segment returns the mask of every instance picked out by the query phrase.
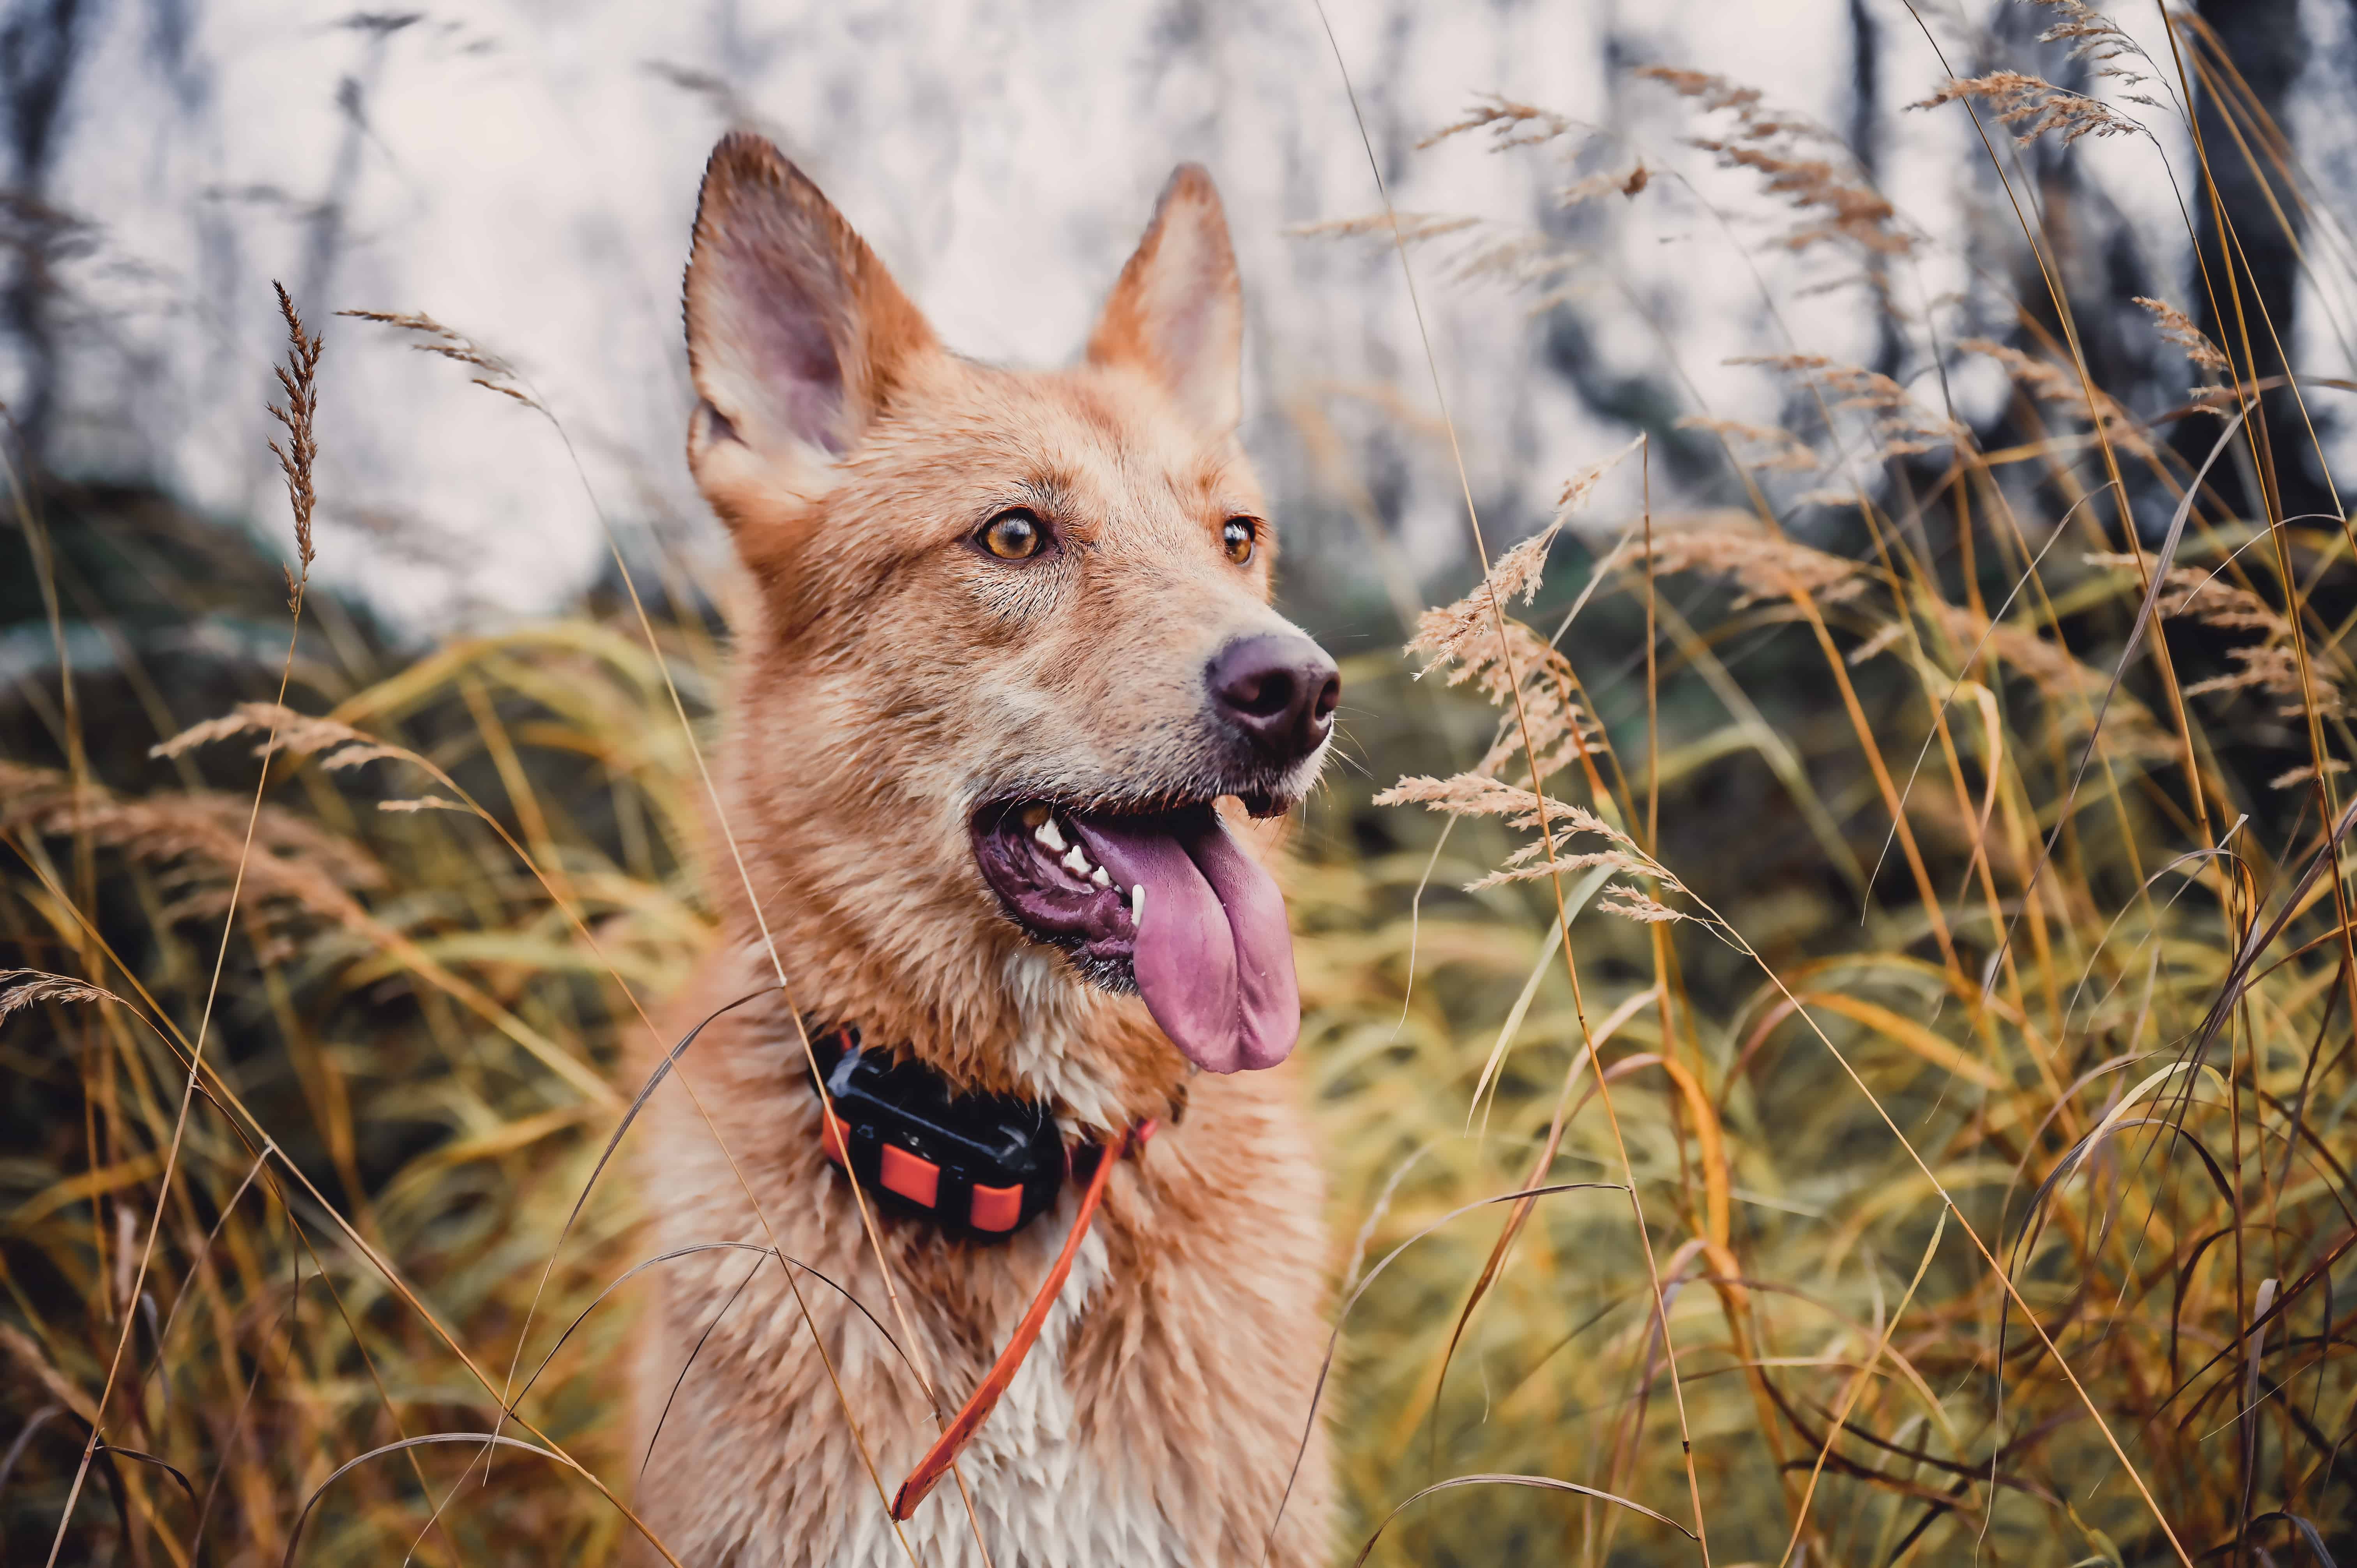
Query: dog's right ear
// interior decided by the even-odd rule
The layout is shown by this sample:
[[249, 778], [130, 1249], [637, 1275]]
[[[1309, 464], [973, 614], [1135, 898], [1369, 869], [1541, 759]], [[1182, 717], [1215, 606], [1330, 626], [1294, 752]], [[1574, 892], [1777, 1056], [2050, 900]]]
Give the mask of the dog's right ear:
[[870, 250], [813, 183], [766, 138], [732, 131], [715, 146], [703, 180], [683, 293], [691, 375], [701, 401], [690, 422], [689, 464], [707, 499], [732, 528], [794, 512], [831, 487], [830, 469], [907, 389], [939, 348], [932, 330]]

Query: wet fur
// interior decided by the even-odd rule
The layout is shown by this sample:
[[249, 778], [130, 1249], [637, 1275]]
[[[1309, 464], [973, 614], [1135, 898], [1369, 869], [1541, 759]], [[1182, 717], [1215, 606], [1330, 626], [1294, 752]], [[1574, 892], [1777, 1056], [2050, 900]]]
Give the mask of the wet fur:
[[[1290, 1070], [1194, 1077], [1135, 998], [1097, 987], [1009, 923], [974, 866], [967, 823], [985, 802], [1025, 795], [1135, 807], [1233, 785], [1203, 712], [1201, 670], [1223, 642], [1286, 625], [1267, 606], [1273, 536], [1241, 567], [1220, 548], [1226, 518], [1265, 515], [1235, 436], [1241, 304], [1219, 201], [1200, 169], [1175, 175], [1079, 366], [1049, 373], [999, 370], [952, 356], [825, 199], [767, 144], [740, 134], [722, 142], [706, 174], [686, 293], [698, 406], [689, 449], [701, 488], [731, 529], [748, 577], [708, 859], [724, 939], [673, 1015], [677, 1034], [721, 1005], [775, 984], [764, 923], [800, 1009], [906, 1047], [961, 1084], [1049, 1099], [1072, 1132], [1166, 1119], [1142, 1156], [1123, 1165], [1039, 1347], [960, 1466], [994, 1564], [1258, 1563], [1306, 1434], [1309, 1443], [1268, 1560], [1283, 1566], [1323, 1561], [1329, 1542], [1323, 1442], [1308, 1415], [1326, 1332], [1322, 1190]], [[707, 1027], [633, 1133], [652, 1253], [723, 1242], [779, 1249], [813, 1272], [793, 1273], [741, 1247], [694, 1251], [661, 1266], [634, 1353], [640, 1514], [681, 1563], [739, 1567], [908, 1562], [882, 1502], [939, 1430], [911, 1371], [884, 1336], [900, 1329], [846, 1184], [823, 1159], [791, 1008], [772, 993]], [[877, 1217], [894, 1283], [949, 1410], [991, 1365], [1069, 1229], [1073, 1192], [1006, 1245], [949, 1243], [924, 1221]], [[944, 1481], [905, 1529], [919, 1563], [982, 1562], [956, 1481]], [[973, 547], [974, 531], [1006, 507], [1032, 507], [1059, 532], [1057, 556], [1011, 564]], [[1223, 803], [1248, 843], [1270, 838]]]

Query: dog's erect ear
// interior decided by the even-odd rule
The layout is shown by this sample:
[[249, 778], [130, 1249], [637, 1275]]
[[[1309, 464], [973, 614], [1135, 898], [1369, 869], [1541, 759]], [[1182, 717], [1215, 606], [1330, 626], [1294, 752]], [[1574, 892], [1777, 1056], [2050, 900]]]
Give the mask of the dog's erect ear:
[[812, 497], [827, 488], [826, 469], [852, 447], [938, 350], [934, 333], [873, 253], [813, 184], [766, 139], [734, 131], [718, 142], [708, 161], [700, 196], [684, 290], [689, 366], [701, 401], [690, 425], [689, 461], [706, 494], [733, 525], [770, 505]]
[[1209, 174], [1198, 164], [1180, 165], [1165, 187], [1145, 237], [1126, 264], [1091, 338], [1087, 355], [1092, 363], [1129, 365], [1149, 373], [1208, 434], [1225, 437], [1241, 417], [1242, 299], [1239, 279], [1221, 202]]

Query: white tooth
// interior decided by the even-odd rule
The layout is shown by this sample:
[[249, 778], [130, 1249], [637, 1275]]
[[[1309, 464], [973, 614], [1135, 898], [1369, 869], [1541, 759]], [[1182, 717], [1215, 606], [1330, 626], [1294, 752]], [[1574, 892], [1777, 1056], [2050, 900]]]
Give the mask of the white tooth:
[[1100, 887], [1110, 886], [1110, 878], [1104, 867], [1099, 866], [1091, 872], [1090, 880]]
[[1054, 854], [1063, 854], [1068, 846], [1054, 821], [1051, 817], [1036, 827], [1035, 835], [1037, 841]]
[[1142, 927], [1143, 915], [1146, 900], [1146, 890], [1142, 884], [1132, 886], [1131, 909], [1134, 927]]
[[1060, 863], [1065, 868], [1077, 875], [1085, 875], [1092, 868], [1084, 853], [1076, 845], [1062, 859]]

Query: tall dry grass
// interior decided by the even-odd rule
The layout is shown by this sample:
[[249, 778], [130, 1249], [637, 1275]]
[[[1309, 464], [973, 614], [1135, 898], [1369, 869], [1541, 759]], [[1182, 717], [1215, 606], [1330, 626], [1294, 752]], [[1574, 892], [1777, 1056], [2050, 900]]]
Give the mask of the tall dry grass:
[[[1977, 425], [1943, 399], [1947, 383], [1781, 350], [1795, 419], [1745, 425], [1694, 407], [1748, 503], [1734, 512], [1590, 517], [1594, 472], [1572, 478], [1555, 525], [1485, 560], [1475, 591], [1346, 669], [1353, 759], [1308, 808], [1290, 884], [1307, 1014], [1303, 1062], [1336, 1181], [1336, 1426], [1352, 1552], [1392, 1562], [2283, 1563], [2351, 1549], [2351, 1112], [2357, 971], [2350, 916], [2353, 536], [2344, 514], [2285, 517], [2263, 387], [2313, 400], [2345, 389], [2287, 363], [2260, 318], [2212, 343], [2176, 303], [2153, 307], [2200, 392], [2160, 418], [2091, 379], [2066, 294], [2024, 296], [2013, 332], [1943, 338], [1891, 301], [1925, 242], [1824, 134], [1738, 82], [1652, 70], [1695, 113], [1696, 143], [1792, 214], [1781, 242], [1842, 259], [1935, 368], [1995, 365], [2011, 400]], [[296, 630], [268, 689], [209, 725], [153, 724], [178, 788], [102, 779], [70, 680], [43, 706], [59, 765], [0, 764], [8, 1125], [0, 1344], [0, 1518], [8, 1562], [260, 1563], [299, 1561], [599, 1561], [629, 1529], [610, 1366], [634, 1294], [627, 1195], [589, 1179], [628, 1095], [607, 1066], [707, 940], [694, 865], [694, 744], [721, 656], [701, 618], [630, 607], [453, 643], [391, 670]], [[1329, 232], [1397, 247], [1427, 290], [1448, 271], [1555, 295], [1576, 269], [1555, 234], [1386, 211]], [[2008, 72], [1954, 81], [1936, 113], [1975, 114], [2000, 196], [2020, 196], [2012, 137], [2140, 135], [2128, 108]], [[1566, 204], [1641, 203], [1675, 167], [1533, 106], [1493, 102], [1443, 134], [1489, 134], [1504, 156], [1569, 158]], [[2084, 7], [2061, 5], [2060, 39], [2140, 76], [2149, 115], [2234, 81], [2198, 28], [2156, 63]], [[304, 335], [296, 326], [285, 456], [297, 520], [309, 505]], [[2021, 200], [2029, 277], [2055, 279], [2052, 238]], [[2336, 213], [2307, 209], [2315, 265], [2338, 264]], [[2245, 145], [2201, 156], [2280, 158], [2283, 141], [2255, 123]], [[21, 483], [17, 522], [38, 565], [47, 524]], [[1655, 451], [1644, 442], [1616, 459], [1649, 498]], [[413, 1442], [500, 1428], [510, 1446]]]

